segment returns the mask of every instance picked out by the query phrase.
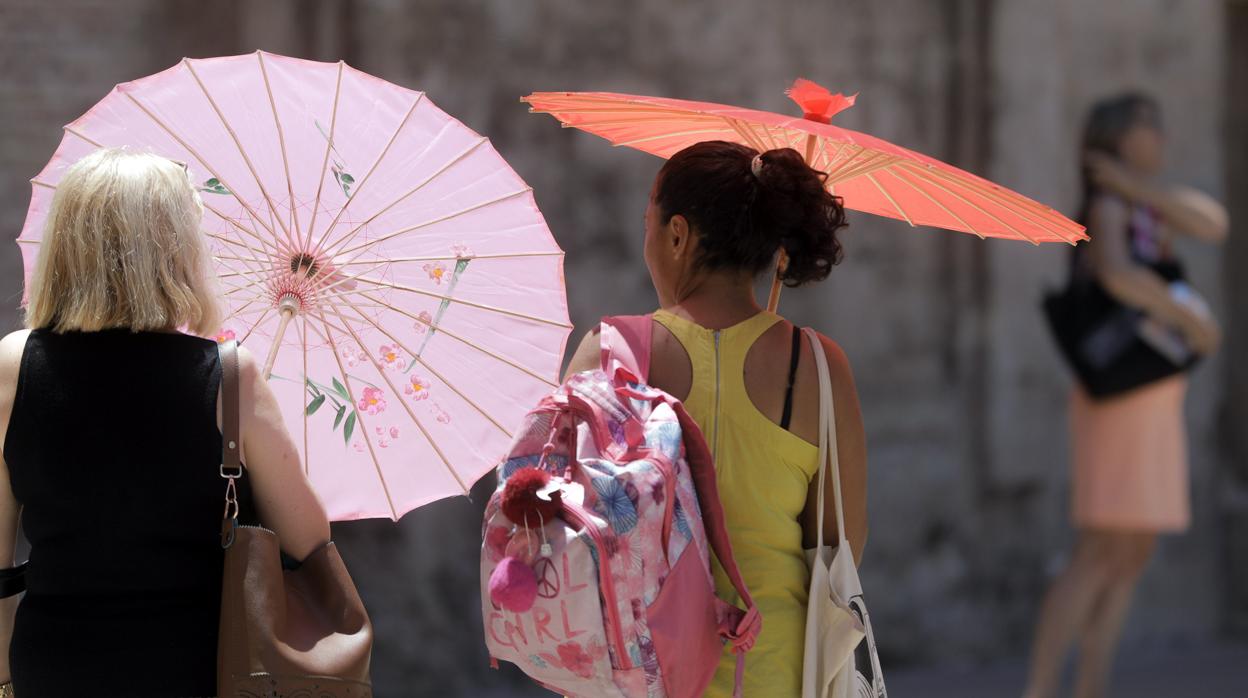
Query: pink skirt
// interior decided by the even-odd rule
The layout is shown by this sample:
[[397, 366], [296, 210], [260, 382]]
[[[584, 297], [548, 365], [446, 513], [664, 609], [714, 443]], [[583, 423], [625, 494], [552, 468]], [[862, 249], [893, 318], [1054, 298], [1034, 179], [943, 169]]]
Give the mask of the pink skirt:
[[1190, 518], [1187, 443], [1183, 407], [1187, 384], [1186, 377], [1181, 374], [1105, 400], [1093, 400], [1077, 384], [1072, 392], [1069, 411], [1072, 446], [1073, 487], [1072, 518], [1076, 528], [1109, 529], [1158, 532], [1179, 532], [1188, 529]]

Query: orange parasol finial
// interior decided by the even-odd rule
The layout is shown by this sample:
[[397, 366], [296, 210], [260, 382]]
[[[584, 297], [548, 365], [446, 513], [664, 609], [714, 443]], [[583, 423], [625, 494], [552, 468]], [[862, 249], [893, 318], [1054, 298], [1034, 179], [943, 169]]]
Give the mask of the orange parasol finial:
[[841, 93], [833, 94], [826, 88], [812, 81], [802, 78], [797, 78], [792, 86], [786, 90], [786, 94], [803, 109], [804, 118], [826, 124], [830, 124], [832, 116], [854, 105], [858, 93], [847, 97]]

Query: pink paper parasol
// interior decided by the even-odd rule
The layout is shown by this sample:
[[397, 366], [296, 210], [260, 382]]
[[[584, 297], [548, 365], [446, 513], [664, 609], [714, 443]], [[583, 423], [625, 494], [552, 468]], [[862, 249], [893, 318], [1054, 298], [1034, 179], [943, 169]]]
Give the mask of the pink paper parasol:
[[229, 315], [217, 339], [237, 338], [263, 358], [310, 477], [334, 520], [394, 517], [441, 497], [462, 493], [495, 464], [512, 439], [509, 429], [557, 380], [569, 325], [562, 271], [563, 257], [535, 203], [530, 189], [484, 138], [440, 110], [426, 97], [338, 63], [318, 63], [261, 53], [183, 62], [161, 73], [121, 85], [70, 126], [52, 160], [33, 181], [33, 199], [19, 242], [29, 278], [52, 193], [66, 168], [96, 148], [122, 146], [143, 149], [186, 163], [205, 203], [203, 229], [212, 246]]

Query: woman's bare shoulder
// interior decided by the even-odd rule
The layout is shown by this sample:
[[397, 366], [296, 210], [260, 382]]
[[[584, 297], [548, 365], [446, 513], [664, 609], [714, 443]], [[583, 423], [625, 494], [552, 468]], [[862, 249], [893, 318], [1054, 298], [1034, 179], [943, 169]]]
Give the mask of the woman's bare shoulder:
[[834, 374], [839, 371], [844, 372], [850, 372], [851, 368], [848, 356], [839, 343], [831, 338], [821, 333], [817, 333], [829, 364], [829, 368]]
[[574, 374], [599, 368], [601, 361], [601, 347], [600, 343], [601, 323], [596, 321], [583, 335], [569, 359], [568, 367], [564, 374], [564, 379]]
[[1099, 231], [1108, 228], [1124, 228], [1129, 221], [1131, 214], [1131, 206], [1126, 200], [1116, 195], [1105, 193], [1098, 193], [1092, 197], [1088, 208], [1089, 226]]
[[831, 338], [821, 333], [816, 333], [825, 354], [831, 379], [834, 398], [839, 402], [852, 399], [856, 404], [857, 395], [854, 377], [850, 359], [840, 344]]
[[595, 323], [592, 328], [583, 335], [581, 340], [569, 360], [568, 366], [564, 376], [565, 381], [568, 376], [585, 371], [593, 370], [599, 366], [600, 362], [599, 335], [601, 326]]
[[0, 442], [4, 438], [15, 397], [22, 358], [30, 331], [25, 329], [10, 333], [0, 340], [0, 427], [5, 430], [0, 432]]
[[0, 339], [0, 352], [10, 352], [16, 350], [19, 355], [24, 347], [31, 330], [27, 329], [22, 329], [9, 333]]
[[11, 381], [15, 381], [20, 367], [21, 360], [30, 331], [26, 328], [8, 334], [0, 340], [0, 381], [7, 385]]
[[846, 353], [838, 342], [823, 333], [815, 331], [822, 347], [828, 364], [829, 371], [834, 381], [840, 376], [852, 376], [850, 361]]

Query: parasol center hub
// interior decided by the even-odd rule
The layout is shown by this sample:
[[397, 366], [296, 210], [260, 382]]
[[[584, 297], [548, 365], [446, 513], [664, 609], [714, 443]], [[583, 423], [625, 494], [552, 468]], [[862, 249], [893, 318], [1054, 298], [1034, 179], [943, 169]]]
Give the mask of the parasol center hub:
[[296, 314], [302, 309], [303, 303], [302, 299], [298, 295], [291, 293], [286, 293], [280, 297], [277, 304], [277, 308], [281, 314], [292, 316]]
[[317, 276], [320, 271], [321, 267], [319, 260], [314, 256], [307, 253], [300, 253], [293, 256], [290, 261], [290, 269], [291, 273], [307, 278], [313, 278]]

